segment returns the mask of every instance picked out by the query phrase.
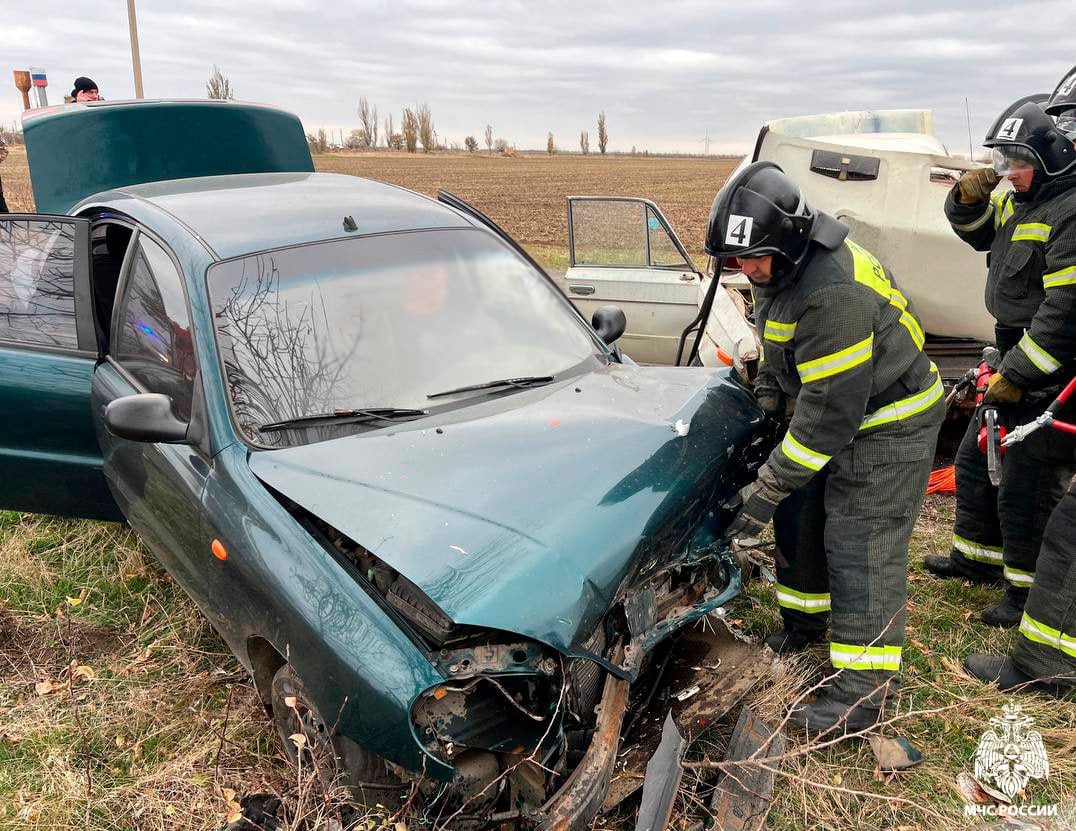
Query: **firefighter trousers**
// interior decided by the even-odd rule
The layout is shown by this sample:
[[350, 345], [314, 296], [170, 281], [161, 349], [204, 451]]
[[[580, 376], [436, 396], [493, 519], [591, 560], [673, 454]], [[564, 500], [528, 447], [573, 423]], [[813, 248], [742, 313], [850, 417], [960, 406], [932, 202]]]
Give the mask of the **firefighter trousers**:
[[877, 705], [898, 685], [906, 615], [908, 545], [926, 489], [944, 411], [941, 400], [925, 412], [862, 435], [838, 453], [811, 483], [782, 502], [774, 518], [778, 555], [778, 601], [786, 627], [816, 634], [824, 630], [828, 616], [831, 633], [830, 660], [836, 674], [830, 693], [849, 704], [865, 700]]
[[[1033, 583], [1045, 526], [1076, 470], [1070, 443], [1059, 442], [1055, 431], [1041, 430], [1008, 449], [1002, 458], [1002, 478], [999, 488], [989, 482], [985, 455], [977, 447], [978, 425], [973, 417], [961, 442], [956, 457], [956, 508], [951, 557], [967, 569], [991, 577], [1003, 576], [1013, 587], [1028, 589]], [[1005, 420], [1011, 424], [1030, 422], [1044, 410], [1049, 401], [1014, 407]]]
[[1074, 478], [1047, 523], [1037, 564], [1035, 580], [1031, 588], [1012, 654], [1013, 661], [1019, 669], [1036, 678], [1049, 678], [1068, 686], [1076, 686], [1076, 478]]

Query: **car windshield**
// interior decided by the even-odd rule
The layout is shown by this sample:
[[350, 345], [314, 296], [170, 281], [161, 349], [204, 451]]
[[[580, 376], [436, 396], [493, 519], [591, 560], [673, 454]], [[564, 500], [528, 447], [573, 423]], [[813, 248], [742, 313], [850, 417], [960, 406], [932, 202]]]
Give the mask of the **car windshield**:
[[500, 379], [558, 375], [598, 357], [600, 347], [549, 282], [519, 255], [489, 233], [478, 229], [449, 229], [343, 239], [257, 254], [211, 266], [207, 280], [229, 393], [239, 427], [251, 443], [268, 446], [305, 443], [387, 424], [383, 421], [359, 423], [343, 418], [340, 425], [300, 426], [263, 432], [258, 427], [341, 409], [368, 408], [444, 409], [491, 394], [514, 394], [514, 386], [429, 399], [430, 394]]

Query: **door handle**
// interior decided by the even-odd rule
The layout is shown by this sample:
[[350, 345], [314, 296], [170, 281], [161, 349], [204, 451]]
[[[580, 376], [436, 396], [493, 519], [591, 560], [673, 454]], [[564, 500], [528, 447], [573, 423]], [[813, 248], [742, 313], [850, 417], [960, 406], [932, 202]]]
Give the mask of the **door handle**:
[[693, 281], [695, 277], [695, 273], [682, 273], [680, 276], [680, 280], [686, 282]]
[[569, 292], [580, 295], [593, 295], [595, 292], [595, 287], [591, 285], [575, 284], [569, 284]]

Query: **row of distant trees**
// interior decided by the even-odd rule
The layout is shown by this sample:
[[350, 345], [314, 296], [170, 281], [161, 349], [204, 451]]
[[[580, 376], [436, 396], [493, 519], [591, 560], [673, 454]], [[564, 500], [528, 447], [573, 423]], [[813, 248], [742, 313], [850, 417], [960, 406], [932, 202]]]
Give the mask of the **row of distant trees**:
[[[351, 131], [345, 143], [348, 149], [374, 149], [380, 146], [415, 153], [421, 147], [423, 152], [430, 152], [436, 149], [461, 149], [454, 143], [451, 148], [439, 143], [430, 107], [425, 103], [403, 109], [398, 131], [391, 112], [380, 123], [377, 105], [370, 103], [366, 97], [361, 97], [357, 110], [359, 126]], [[227, 78], [216, 64], [206, 83], [207, 98], [221, 100], [233, 100], [236, 92]], [[493, 127], [487, 123], [483, 136], [487, 152], [507, 153], [512, 148], [505, 138], [494, 138]], [[325, 152], [331, 145], [329, 136], [324, 128], [306, 135], [312, 152]], [[604, 156], [608, 143], [605, 112], [601, 111], [597, 119], [598, 151]], [[579, 140], [582, 155], [590, 154], [589, 132], [582, 129]], [[476, 136], [468, 135], [464, 140], [464, 148], [471, 153], [477, 152], [480, 145]], [[547, 135], [547, 151], [551, 156], [557, 152], [554, 134], [550, 131]]]

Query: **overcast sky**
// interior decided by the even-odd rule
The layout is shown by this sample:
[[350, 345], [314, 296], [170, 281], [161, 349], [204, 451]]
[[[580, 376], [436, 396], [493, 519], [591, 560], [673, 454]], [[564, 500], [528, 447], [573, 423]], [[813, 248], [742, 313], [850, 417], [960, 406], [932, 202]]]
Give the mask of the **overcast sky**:
[[[709, 2], [446, 0], [359, 0], [315, 3], [296, 0], [138, 0], [138, 20], [146, 97], [205, 97], [205, 82], [215, 62], [231, 80], [238, 99], [273, 103], [298, 113], [308, 131], [356, 127], [356, 102], [365, 95], [383, 116], [422, 101], [430, 104], [438, 134], [450, 142], [481, 135], [486, 125], [518, 147], [544, 148], [547, 130], [565, 147], [577, 150], [580, 129], [588, 129], [596, 147], [596, 114], [606, 111], [611, 150], [702, 152], [702, 137], [709, 131], [712, 152], [746, 150], [765, 119], [824, 111], [913, 107], [934, 109], [937, 135], [953, 149], [967, 152], [966, 97], [976, 146], [1000, 109], [1023, 94], [1050, 90], [1075, 61], [1076, 1], [919, 0], [872, 4], [860, 0]], [[60, 103], [77, 75], [93, 77], [106, 99], [134, 97], [125, 0], [5, 3], [0, 31], [0, 120], [10, 125], [22, 108], [10, 71], [39, 65], [48, 71], [50, 103]]]

